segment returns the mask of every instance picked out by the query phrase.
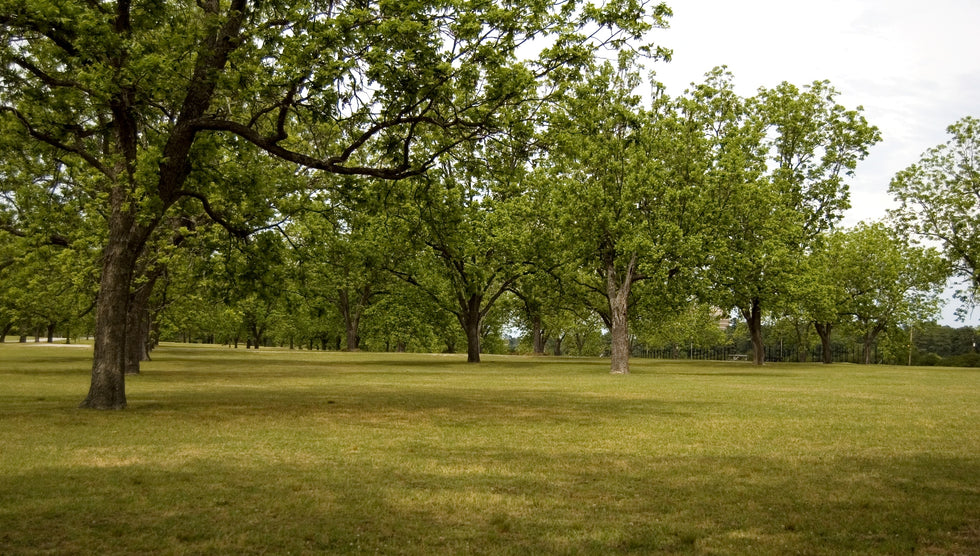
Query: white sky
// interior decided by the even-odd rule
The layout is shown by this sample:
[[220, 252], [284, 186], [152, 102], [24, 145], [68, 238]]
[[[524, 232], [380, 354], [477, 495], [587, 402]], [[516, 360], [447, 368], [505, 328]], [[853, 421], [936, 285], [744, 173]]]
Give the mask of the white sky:
[[[841, 93], [837, 101], [849, 108], [863, 106], [866, 119], [881, 130], [882, 139], [859, 166], [850, 182], [852, 207], [845, 217], [844, 225], [881, 218], [892, 204], [887, 185], [896, 172], [918, 161], [924, 151], [947, 140], [945, 128], [966, 115], [980, 117], [980, 0], [825, 0], [821, 2], [797, 0], [666, 0], [674, 12], [669, 29], [655, 31], [652, 36], [657, 44], [673, 50], [672, 62], [651, 65], [671, 96], [681, 94], [691, 82], [701, 82], [705, 73], [715, 66], [726, 65], [734, 76], [737, 92], [748, 97], [760, 87], [774, 87], [784, 80], [799, 85], [826, 79]], [[952, 321], [950, 308], [941, 322], [955, 326], [964, 325]], [[966, 324], [980, 325], [980, 315], [975, 314]]]

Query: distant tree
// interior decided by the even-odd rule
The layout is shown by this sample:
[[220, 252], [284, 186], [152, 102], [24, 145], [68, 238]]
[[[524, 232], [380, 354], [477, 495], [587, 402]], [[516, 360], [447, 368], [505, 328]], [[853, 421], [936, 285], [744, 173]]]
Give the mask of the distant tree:
[[761, 172], [755, 176], [749, 171], [738, 177], [747, 181], [733, 184], [728, 210], [718, 217], [728, 230], [716, 236], [722, 240], [715, 248], [718, 254], [711, 266], [715, 279], [725, 292], [719, 303], [739, 310], [746, 322], [751, 336], [755, 364], [762, 365], [765, 359], [762, 331], [765, 311], [778, 312], [781, 305], [790, 301], [794, 283], [804, 275], [797, 271], [821, 234], [834, 226], [849, 205], [846, 178], [852, 175], [857, 163], [867, 154], [869, 146], [881, 139], [878, 130], [866, 121], [860, 109], [849, 110], [836, 102], [838, 92], [826, 82], [816, 82], [803, 88], [784, 82], [773, 89], [763, 89], [747, 103], [750, 121], [748, 128], [760, 132], [745, 141], [746, 162], [754, 165], [763, 160]]
[[50, 157], [51, 151], [42, 147], [28, 148], [13, 143], [11, 137], [0, 133], [0, 149], [5, 153], [0, 159], [0, 329], [9, 332], [16, 326], [23, 333], [45, 331], [49, 339], [59, 327], [69, 335], [71, 326], [81, 315], [89, 313], [94, 305], [98, 245], [102, 239], [87, 217], [92, 197], [75, 186], [79, 176], [61, 161]]
[[675, 355], [679, 353], [682, 346], [693, 346], [699, 348], [708, 348], [725, 345], [728, 341], [726, 332], [720, 325], [723, 314], [716, 308], [702, 304], [693, 303], [674, 312], [661, 311], [647, 319], [641, 318], [636, 326], [638, 340], [651, 347], [668, 346], [674, 351]]
[[840, 312], [851, 319], [849, 326], [861, 336], [864, 347], [863, 361], [866, 365], [872, 363], [874, 342], [881, 333], [901, 325], [908, 325], [931, 320], [939, 313], [939, 293], [946, 278], [947, 266], [935, 249], [909, 245], [906, 239], [881, 223], [859, 225], [852, 229], [834, 233], [828, 239], [828, 253], [833, 253], [837, 283], [844, 293], [844, 300]]
[[824, 364], [833, 364], [832, 335], [841, 323], [848, 319], [843, 313], [849, 294], [844, 287], [838, 259], [840, 246], [835, 242], [831, 243], [826, 240], [829, 233], [825, 233], [806, 255], [798, 268], [799, 279], [794, 282], [793, 298], [787, 311], [799, 321], [804, 321], [812, 324], [819, 337], [821, 345], [821, 359]]
[[554, 220], [549, 208], [555, 200], [552, 196], [557, 193], [548, 181], [548, 176], [542, 172], [534, 172], [528, 180], [543, 180], [543, 183], [532, 183], [523, 194], [528, 198], [524, 215], [527, 220], [524, 224], [526, 232], [520, 240], [525, 243], [527, 260], [533, 264], [508, 287], [516, 299], [512, 313], [516, 325], [527, 332], [530, 338], [532, 352], [536, 355], [544, 354], [546, 345], [551, 339], [557, 355], [561, 355], [561, 341], [565, 336], [569, 317], [565, 303], [571, 300], [567, 290], [571, 287], [567, 270], [578, 263], [569, 254], [561, 249], [563, 230]]
[[454, 315], [465, 335], [469, 362], [479, 362], [485, 321], [497, 302], [521, 277], [531, 273], [534, 268], [532, 203], [527, 193], [526, 136], [476, 146], [443, 158], [439, 166], [413, 181], [410, 197], [397, 206], [388, 206], [405, 227], [401, 231], [415, 247], [416, 260], [393, 265], [388, 269], [405, 281], [421, 289], [446, 311]]
[[980, 121], [973, 117], [966, 117], [946, 128], [950, 138], [945, 144], [934, 147], [923, 154], [919, 162], [897, 173], [890, 184], [889, 190], [899, 203], [899, 207], [891, 212], [892, 217], [905, 229], [926, 241], [938, 243], [959, 277], [966, 279], [968, 285], [956, 294], [965, 304], [974, 305], [980, 300], [980, 186]]
[[421, 290], [400, 280], [392, 280], [386, 287], [386, 294], [378, 297], [365, 311], [365, 320], [362, 330], [363, 339], [371, 349], [376, 351], [415, 352], [438, 352], [446, 349], [445, 337], [452, 335], [454, 343], [458, 333], [458, 323], [450, 313], [446, 312]]
[[913, 336], [916, 348], [922, 352], [933, 353], [941, 357], [947, 357], [961, 355], [976, 352], [976, 346], [977, 332], [974, 328], [966, 326], [955, 328], [934, 323], [923, 323], [915, 327]]
[[404, 249], [401, 242], [392, 242], [385, 229], [382, 208], [377, 198], [379, 192], [369, 184], [349, 178], [341, 181], [333, 191], [321, 191], [307, 201], [286, 227], [291, 255], [296, 264], [290, 277], [294, 292], [302, 299], [308, 310], [320, 312], [328, 308], [336, 313], [344, 325], [345, 349], [352, 352], [360, 349], [360, 328], [370, 306], [389, 290], [392, 278], [385, 268], [388, 250]]

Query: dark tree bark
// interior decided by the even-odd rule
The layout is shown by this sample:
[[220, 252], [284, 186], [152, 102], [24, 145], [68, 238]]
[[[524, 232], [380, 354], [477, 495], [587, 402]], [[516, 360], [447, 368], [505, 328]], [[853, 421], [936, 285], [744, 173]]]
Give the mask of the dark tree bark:
[[832, 323], [821, 323], [815, 322], [814, 325], [818, 334], [821, 339], [822, 353], [822, 364], [832, 364], [833, 360], [833, 357], [831, 349], [831, 343]]
[[256, 323], [252, 322], [250, 326], [251, 334], [252, 338], [253, 346], [256, 350], [259, 349], [264, 331], [264, 327], [259, 327]]
[[147, 279], [131, 295], [130, 304], [127, 316], [127, 325], [125, 373], [131, 375], [140, 374], [140, 361], [149, 361], [149, 340], [150, 324], [149, 303], [157, 278], [163, 271], [151, 271]]
[[483, 313], [481, 307], [483, 300], [483, 295], [473, 294], [468, 299], [460, 298], [459, 302], [461, 307], [460, 311], [457, 315], [458, 321], [464, 330], [467, 341], [467, 362], [472, 363], [479, 363], [481, 352], [481, 329], [483, 317]]
[[873, 363], [873, 349], [875, 340], [886, 327], [883, 323], [878, 323], [875, 327], [870, 330], [864, 335], [863, 356], [864, 364], [869, 365]]
[[554, 355], [559, 356], [563, 355], [562, 350], [562, 343], [565, 337], [565, 334], [561, 334], [554, 337]]
[[338, 291], [337, 304], [345, 324], [346, 340], [346, 351], [358, 351], [360, 338], [359, 335], [359, 325], [365, 309], [372, 295], [372, 289], [370, 285], [365, 285], [358, 294], [358, 302], [352, 303], [348, 292], [345, 288]]
[[765, 361], [765, 348], [762, 333], [762, 314], [761, 303], [758, 298], [753, 298], [751, 304], [750, 308], [740, 308], [741, 313], [745, 319], [749, 329], [751, 341], [753, 349], [753, 363], [756, 365], [763, 365]]
[[[110, 217], [110, 233], [108, 242], [104, 250], [96, 317], [93, 364], [90, 390], [79, 407], [95, 409], [122, 409], [126, 408], [125, 379], [127, 324], [130, 300], [130, 286], [138, 257], [142, 248], [142, 242], [132, 242], [134, 223], [132, 215], [124, 211], [122, 199], [112, 199], [114, 209]], [[118, 186], [114, 191], [114, 197], [122, 197], [124, 193]]]

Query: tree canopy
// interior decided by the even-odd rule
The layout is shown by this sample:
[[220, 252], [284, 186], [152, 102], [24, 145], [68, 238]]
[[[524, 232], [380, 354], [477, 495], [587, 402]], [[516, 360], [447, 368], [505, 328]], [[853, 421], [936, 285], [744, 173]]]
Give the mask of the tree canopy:
[[[125, 374], [136, 373], [160, 331], [207, 329], [209, 338], [257, 346], [274, 337], [309, 346], [453, 351], [464, 341], [471, 362], [485, 349], [502, 349], [504, 330], [529, 330], [535, 354], [571, 336], [579, 354], [607, 334], [612, 373], [625, 373], [637, 337], [672, 342], [718, 337], [710, 322], [737, 310], [746, 322], [757, 364], [764, 362], [763, 324], [791, 314], [798, 331], [814, 324], [827, 346], [834, 326], [892, 328], [930, 317], [931, 300], [915, 310], [898, 302], [933, 286], [944, 271], [928, 250], [913, 249], [876, 223], [841, 235], [835, 230], [849, 202], [847, 181], [880, 135], [858, 108], [843, 107], [831, 83], [781, 84], [746, 98], [734, 93], [733, 76], [720, 67], [678, 96], [641, 79], [644, 61], [667, 59], [670, 51], [649, 44], [649, 31], [668, 25], [668, 6], [643, 0], [510, 2], [491, 0], [356, 1], [204, 0], [171, 2], [0, 0], [0, 325], [4, 332], [70, 326], [92, 329], [95, 344], [90, 389], [82, 407], [125, 408]], [[950, 126], [951, 139], [896, 176], [890, 187], [901, 203], [894, 220], [926, 241], [938, 241], [961, 276], [971, 281], [962, 298], [977, 299], [975, 118]], [[837, 256], [869, 257], [872, 251], [918, 262], [926, 277], [884, 263], [863, 277], [879, 296], [858, 309]], [[911, 285], [883, 302], [900, 277]]]
[[945, 144], [934, 147], [923, 154], [919, 162], [899, 172], [891, 182], [889, 189], [900, 205], [891, 214], [907, 230], [926, 241], [939, 243], [959, 278], [965, 279], [966, 285], [958, 292], [958, 297], [969, 306], [975, 305], [980, 297], [980, 274], [977, 267], [980, 262], [980, 158], [980, 120], [973, 117], [966, 117], [946, 128], [950, 138]]
[[[217, 223], [230, 224], [212, 201], [236, 185], [228, 177], [263, 174], [263, 186], [289, 189], [293, 181], [273, 179], [278, 171], [296, 172], [296, 165], [336, 175], [360, 175], [393, 180], [421, 174], [454, 148], [494, 133], [498, 113], [508, 107], [538, 101], [604, 45], [623, 46], [663, 20], [670, 10], [632, 0], [598, 5], [572, 1], [517, 4], [475, 1], [377, 2], [209, 0], [159, 3], [3, 0], [0, 4], [0, 125], [8, 142], [49, 153], [74, 169], [78, 185], [89, 189], [105, 222], [91, 387], [83, 407], [125, 408], [124, 368], [127, 349], [126, 315], [139, 308], [129, 292], [148, 242], [169, 211], [183, 199], [195, 199]], [[251, 171], [223, 173], [220, 182], [210, 169], [217, 158], [238, 169], [242, 161], [221, 154], [265, 152]], [[246, 192], [261, 199], [282, 194], [255, 186]], [[533, 43], [540, 55], [528, 61], [519, 55]]]

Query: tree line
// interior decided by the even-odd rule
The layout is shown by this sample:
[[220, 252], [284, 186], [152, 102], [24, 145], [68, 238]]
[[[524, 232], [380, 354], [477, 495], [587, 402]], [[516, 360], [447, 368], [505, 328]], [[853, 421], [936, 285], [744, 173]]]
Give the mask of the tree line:
[[0, 169], [0, 327], [72, 325], [94, 333], [92, 380], [83, 408], [125, 408], [125, 374], [137, 372], [157, 339], [167, 336], [259, 345], [272, 341], [350, 349], [466, 350], [472, 363], [507, 330], [523, 330], [538, 353], [548, 341], [571, 352], [607, 341], [612, 373], [626, 373], [639, 336], [676, 333], [693, 314], [737, 314], [745, 324], [755, 364], [765, 362], [765, 331], [771, 322], [792, 321], [817, 332], [825, 349], [840, 328], [862, 336], [865, 362], [881, 334], [935, 318], [940, 288], [951, 274], [968, 279], [958, 296], [968, 305], [976, 299], [976, 166], [971, 153], [978, 122], [968, 117], [950, 128], [952, 139], [894, 178], [890, 188], [902, 204], [889, 221], [839, 229], [848, 202], [847, 181], [880, 135], [858, 109], [841, 106], [831, 83], [781, 84], [746, 98], [735, 93], [732, 76], [721, 67], [677, 96], [640, 77], [646, 62], [669, 59], [670, 52], [647, 41], [651, 31], [668, 25], [669, 7], [636, 0], [598, 4], [570, 1], [515, 6], [485, 1], [357, 2], [213, 0], [142, 4], [1, 0], [0, 136], [4, 154]]

